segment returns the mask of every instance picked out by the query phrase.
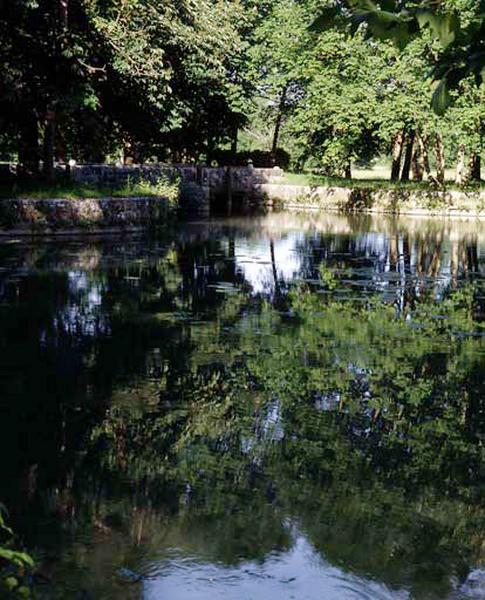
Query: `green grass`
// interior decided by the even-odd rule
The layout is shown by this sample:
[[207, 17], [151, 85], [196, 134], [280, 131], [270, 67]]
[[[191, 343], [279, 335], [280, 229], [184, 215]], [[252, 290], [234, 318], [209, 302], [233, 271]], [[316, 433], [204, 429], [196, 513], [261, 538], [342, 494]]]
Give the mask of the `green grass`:
[[[354, 189], [372, 189], [377, 190], [381, 189], [419, 190], [423, 190], [428, 191], [440, 188], [426, 181], [392, 182], [385, 178], [376, 176], [378, 174], [370, 170], [356, 170], [353, 178], [349, 179], [334, 177], [328, 177], [309, 172], [297, 173], [284, 173], [284, 183], [291, 185], [297, 185], [317, 187], [318, 186], [346, 187]], [[447, 180], [444, 185], [444, 189], [461, 189], [451, 180]], [[468, 187], [471, 189], [485, 189], [485, 182], [480, 185], [476, 184]]]
[[144, 180], [136, 183], [129, 183], [121, 188], [114, 189], [105, 187], [98, 187], [70, 182], [62, 182], [50, 184], [40, 182], [36, 183], [0, 187], [0, 198], [54, 199], [58, 198], [67, 199], [116, 197], [164, 197], [174, 203], [178, 198], [178, 182], [170, 182], [165, 179], [161, 179], [154, 184]]
[[[69, 182], [25, 184], [7, 187], [0, 187], [0, 198], [14, 198], [45, 199], [59, 198], [68, 199], [114, 197], [165, 197], [172, 203], [177, 203], [179, 194], [178, 182], [171, 182], [163, 178], [154, 184], [144, 180], [127, 184], [121, 188], [113, 189]], [[282, 182], [288, 185], [345, 187], [355, 189], [387, 190], [392, 189], [415, 191], [421, 190], [426, 191], [441, 189], [427, 182], [390, 182], [388, 178], [383, 177], [384, 169], [355, 169], [351, 180], [343, 178], [329, 177], [310, 172], [294, 173], [284, 173]], [[445, 183], [445, 189], [458, 189], [454, 182], [450, 180]], [[468, 186], [470, 190], [485, 189], [485, 182], [480, 185]]]

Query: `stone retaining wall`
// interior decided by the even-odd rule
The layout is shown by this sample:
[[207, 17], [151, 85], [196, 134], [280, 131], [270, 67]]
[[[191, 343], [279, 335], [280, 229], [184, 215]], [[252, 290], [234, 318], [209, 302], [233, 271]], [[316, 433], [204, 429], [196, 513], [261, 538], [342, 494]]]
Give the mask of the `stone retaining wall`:
[[402, 189], [388, 190], [357, 189], [334, 187], [322, 187], [298, 186], [266, 183], [259, 186], [258, 192], [264, 200], [270, 203], [275, 203], [288, 208], [304, 208], [328, 210], [350, 213], [354, 212], [369, 213], [423, 215], [434, 216], [464, 216], [485, 217], [485, 192], [470, 191], [408, 190]]
[[162, 176], [172, 180], [179, 178], [181, 185], [181, 203], [192, 212], [208, 214], [210, 198], [229, 193], [241, 194], [255, 204], [274, 204], [278, 202], [286, 207], [334, 210], [345, 212], [357, 212], [403, 214], [485, 216], [485, 192], [426, 190], [351, 188], [324, 186], [301, 186], [285, 184], [284, 173], [280, 168], [255, 168], [251, 166], [231, 167], [209, 167], [190, 165], [173, 165], [152, 164], [148, 165], [77, 165], [71, 168], [71, 178], [75, 181], [96, 186], [119, 187], [143, 179], [154, 182]]
[[[105, 187], [114, 189], [122, 187], [130, 182], [135, 183], [141, 180], [154, 182], [164, 177], [171, 181], [176, 178], [180, 179], [181, 184], [196, 184], [215, 191], [222, 191], [230, 184], [232, 189], [237, 192], [251, 192], [260, 185], [266, 183], [277, 183], [283, 179], [283, 171], [277, 167], [268, 169], [254, 168], [250, 166], [234, 167], [209, 167], [190, 165], [169, 165], [157, 164], [135, 165], [94, 165], [76, 165], [69, 169], [68, 176], [75, 182], [98, 187]], [[66, 172], [66, 166], [61, 166], [58, 170]]]
[[[346, 212], [449, 216], [485, 217], [485, 192], [422, 190], [377, 190], [358, 188], [297, 186], [284, 184], [284, 173], [279, 169], [255, 169], [251, 167], [219, 168], [215, 167], [150, 165], [79, 165], [71, 168], [70, 177], [77, 182], [101, 188], [106, 187], [116, 188], [144, 178], [154, 182], [161, 177], [180, 180], [180, 205], [190, 213], [204, 216], [209, 213], [211, 199], [219, 195], [229, 203], [233, 193], [241, 194], [248, 201], [245, 205], [279, 205], [287, 208], [323, 210]], [[50, 199], [46, 200], [18, 199], [0, 201], [0, 232], [55, 233], [65, 230], [96, 231], [101, 232], [109, 229], [130, 230], [164, 223], [171, 209], [168, 200], [158, 197], [118, 198], [106, 197], [93, 199]]]
[[137, 229], [153, 225], [165, 224], [171, 209], [168, 199], [158, 197], [146, 197], [110, 198], [85, 199], [13, 199], [0, 201], [0, 233], [9, 233], [13, 231], [33, 234], [40, 233], [53, 233], [63, 230], [69, 231], [74, 229], [89, 232], [98, 232], [113, 228], [120, 231]]

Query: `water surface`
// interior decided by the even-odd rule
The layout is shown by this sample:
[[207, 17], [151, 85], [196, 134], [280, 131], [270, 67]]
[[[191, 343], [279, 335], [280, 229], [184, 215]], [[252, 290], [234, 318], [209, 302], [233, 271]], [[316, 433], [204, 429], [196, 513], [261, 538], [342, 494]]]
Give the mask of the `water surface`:
[[0, 425], [1, 499], [10, 509], [12, 523], [40, 566], [38, 592], [42, 598], [203, 600], [207, 599], [485, 599], [484, 442], [485, 363], [484, 316], [485, 225], [478, 222], [349, 217], [320, 213], [282, 213], [259, 217], [191, 223], [151, 237], [27, 244], [17, 239], [0, 245]]

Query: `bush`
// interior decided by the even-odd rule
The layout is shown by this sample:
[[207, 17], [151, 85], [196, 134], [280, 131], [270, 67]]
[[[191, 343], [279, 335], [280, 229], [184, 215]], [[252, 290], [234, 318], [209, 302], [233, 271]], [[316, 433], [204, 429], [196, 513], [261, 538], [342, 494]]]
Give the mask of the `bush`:
[[0, 594], [1, 598], [10, 599], [27, 598], [31, 598], [31, 590], [28, 583], [30, 578], [29, 574], [34, 565], [32, 558], [29, 555], [14, 548], [15, 540], [14, 532], [6, 525], [4, 516], [6, 512], [5, 507], [0, 504]]

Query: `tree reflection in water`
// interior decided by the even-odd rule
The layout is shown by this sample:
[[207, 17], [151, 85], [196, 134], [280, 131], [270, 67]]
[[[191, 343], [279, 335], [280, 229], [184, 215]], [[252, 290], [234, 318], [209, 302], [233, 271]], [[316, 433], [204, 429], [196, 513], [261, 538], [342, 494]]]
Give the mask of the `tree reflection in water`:
[[273, 214], [265, 218], [186, 225], [166, 239], [100, 243], [1, 247], [0, 285], [1, 374], [0, 381], [2, 488], [17, 530], [38, 555], [41, 571], [54, 582], [39, 589], [46, 597], [73, 598], [83, 590], [93, 598], [194, 597], [221, 593], [238, 599], [248, 587], [270, 599], [291, 592], [299, 598], [325, 589], [328, 597], [452, 598], [472, 570], [483, 564], [483, 397], [483, 233], [478, 225], [363, 219], [326, 215]]

